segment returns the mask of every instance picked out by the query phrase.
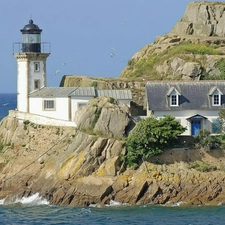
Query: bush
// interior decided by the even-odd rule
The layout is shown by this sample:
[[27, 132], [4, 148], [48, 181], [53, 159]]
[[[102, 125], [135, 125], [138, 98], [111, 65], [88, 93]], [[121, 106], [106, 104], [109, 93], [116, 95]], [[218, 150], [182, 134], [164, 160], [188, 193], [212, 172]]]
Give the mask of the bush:
[[126, 157], [126, 162], [128, 166], [138, 166], [141, 162], [143, 158], [148, 158], [155, 155], [162, 153], [166, 147], [174, 145], [178, 135], [184, 132], [186, 128], [182, 126], [176, 121], [174, 117], [170, 116], [166, 116], [162, 119], [158, 120], [154, 117], [150, 117], [139, 122], [133, 131], [131, 132], [126, 141], [127, 154]]
[[204, 129], [202, 130], [200, 130], [195, 138], [197, 142], [201, 147], [206, 149], [206, 151], [208, 151], [214, 148], [218, 148], [222, 145], [222, 141], [223, 137], [219, 135], [217, 136], [210, 136], [210, 132], [208, 130]]

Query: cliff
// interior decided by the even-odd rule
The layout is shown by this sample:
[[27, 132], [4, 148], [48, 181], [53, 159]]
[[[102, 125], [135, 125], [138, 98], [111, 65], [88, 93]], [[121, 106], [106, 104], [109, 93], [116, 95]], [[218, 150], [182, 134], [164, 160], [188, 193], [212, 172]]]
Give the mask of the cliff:
[[[77, 128], [38, 125], [31, 122], [18, 119], [12, 113], [1, 121], [0, 128], [0, 199], [5, 198], [5, 203], [11, 202], [17, 197], [28, 196], [38, 192], [52, 204], [70, 206], [85, 206], [96, 203], [102, 206], [112, 200], [124, 203], [135, 204], [163, 204], [172, 205], [178, 203], [200, 205], [198, 204], [213, 205], [224, 204], [225, 194], [224, 150], [215, 150], [207, 152], [203, 149], [168, 149], [162, 155], [153, 157], [143, 162], [138, 169], [126, 168], [124, 161], [126, 151], [124, 139], [136, 124], [130, 117], [128, 109], [124, 106], [117, 106], [108, 98], [90, 100], [88, 106], [77, 112], [76, 118]], [[98, 78], [75, 76], [64, 76], [60, 86], [93, 86], [100, 89], [131, 89], [136, 105], [143, 105], [145, 81], [155, 79], [166, 80], [177, 79], [188, 80], [211, 79], [223, 79], [224, 57], [224, 48], [225, 40], [223, 31], [224, 23], [224, 3], [196, 2], [189, 3], [182, 19], [176, 24], [171, 33], [156, 38], [155, 42], [145, 46], [130, 59], [127, 66], [122, 72], [119, 78]]]
[[[80, 110], [76, 114], [79, 129], [60, 127], [37, 125], [27, 121], [17, 120], [12, 113], [2, 120], [0, 128], [1, 151], [0, 156], [0, 193], [1, 199], [5, 198], [4, 203], [9, 203], [17, 197], [29, 196], [37, 192], [52, 204], [64, 206], [87, 206], [91, 204], [97, 204], [102, 206], [112, 200], [133, 205], [138, 204], [166, 204], [171, 205], [181, 202], [185, 204], [206, 204], [215, 205], [224, 203], [225, 193], [224, 151], [218, 150], [207, 152], [201, 149], [186, 149], [166, 150], [162, 155], [153, 157], [143, 162], [137, 170], [125, 166], [123, 157], [126, 153], [125, 144], [123, 140], [134, 124], [125, 106], [120, 107], [116, 105], [107, 98], [91, 100], [87, 107]], [[116, 116], [117, 120], [117, 129], [109, 122]], [[80, 122], [85, 118], [91, 118], [85, 124]]]

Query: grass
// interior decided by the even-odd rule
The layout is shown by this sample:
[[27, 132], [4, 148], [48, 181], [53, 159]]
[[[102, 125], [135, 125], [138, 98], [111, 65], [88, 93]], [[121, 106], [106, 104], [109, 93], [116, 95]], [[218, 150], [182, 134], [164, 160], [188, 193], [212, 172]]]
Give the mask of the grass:
[[208, 164], [203, 161], [195, 161], [191, 163], [190, 164], [190, 168], [194, 169], [201, 172], [208, 172], [217, 170], [217, 168], [218, 167], [214, 166]]
[[134, 59], [130, 59], [128, 63], [128, 69], [132, 71], [129, 74], [130, 77], [145, 77], [145, 75], [148, 75], [148, 78], [156, 79], [161, 80], [162, 78], [160, 74], [158, 74], [154, 68], [158, 65], [162, 65], [167, 60], [175, 58], [177, 56], [181, 56], [187, 58], [190, 54], [206, 56], [204, 55], [221, 55], [222, 53], [216, 49], [217, 45], [196, 44], [189, 42], [191, 41], [187, 41], [185, 42], [181, 42], [178, 44], [170, 48], [163, 51], [162, 53], [158, 54], [154, 53], [152, 54], [148, 57], [143, 58], [140, 60], [136, 62]]

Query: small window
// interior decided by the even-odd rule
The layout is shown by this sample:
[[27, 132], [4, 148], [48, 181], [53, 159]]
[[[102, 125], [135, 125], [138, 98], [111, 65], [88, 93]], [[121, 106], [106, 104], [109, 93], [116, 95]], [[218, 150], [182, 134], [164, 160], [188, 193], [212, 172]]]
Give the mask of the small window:
[[40, 69], [40, 63], [39, 62], [35, 62], [34, 65], [34, 71], [39, 71]]
[[86, 103], [78, 103], [78, 108], [82, 108], [86, 106], [88, 104]]
[[212, 131], [213, 133], [217, 133], [220, 127], [220, 123], [218, 119], [216, 119], [212, 121]]
[[170, 98], [170, 105], [173, 106], [178, 106], [178, 95], [171, 95]]
[[53, 100], [44, 100], [44, 110], [54, 110], [55, 108], [55, 101]]
[[39, 80], [34, 80], [34, 89], [40, 89], [40, 80], [38, 79]]
[[211, 97], [213, 97], [212, 101], [213, 99], [213, 105], [215, 106], [220, 105], [220, 95], [218, 94], [215, 94]]

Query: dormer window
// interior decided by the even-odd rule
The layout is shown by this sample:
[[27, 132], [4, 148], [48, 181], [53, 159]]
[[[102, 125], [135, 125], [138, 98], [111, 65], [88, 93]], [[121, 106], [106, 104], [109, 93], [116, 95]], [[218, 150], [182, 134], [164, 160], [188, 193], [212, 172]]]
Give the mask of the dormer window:
[[178, 95], [171, 95], [170, 101], [171, 99], [170, 104], [172, 106], [177, 106], [178, 104]]
[[215, 86], [212, 88], [211, 89], [209, 95], [211, 96], [212, 100], [212, 106], [220, 106], [221, 104], [221, 100], [222, 92]]
[[170, 101], [170, 106], [179, 106], [179, 96], [181, 95], [176, 88], [172, 87], [171, 87], [167, 94], [167, 96], [170, 98], [169, 103]]
[[220, 98], [219, 94], [214, 94], [213, 97], [213, 104], [214, 106], [219, 105], [220, 105]]

